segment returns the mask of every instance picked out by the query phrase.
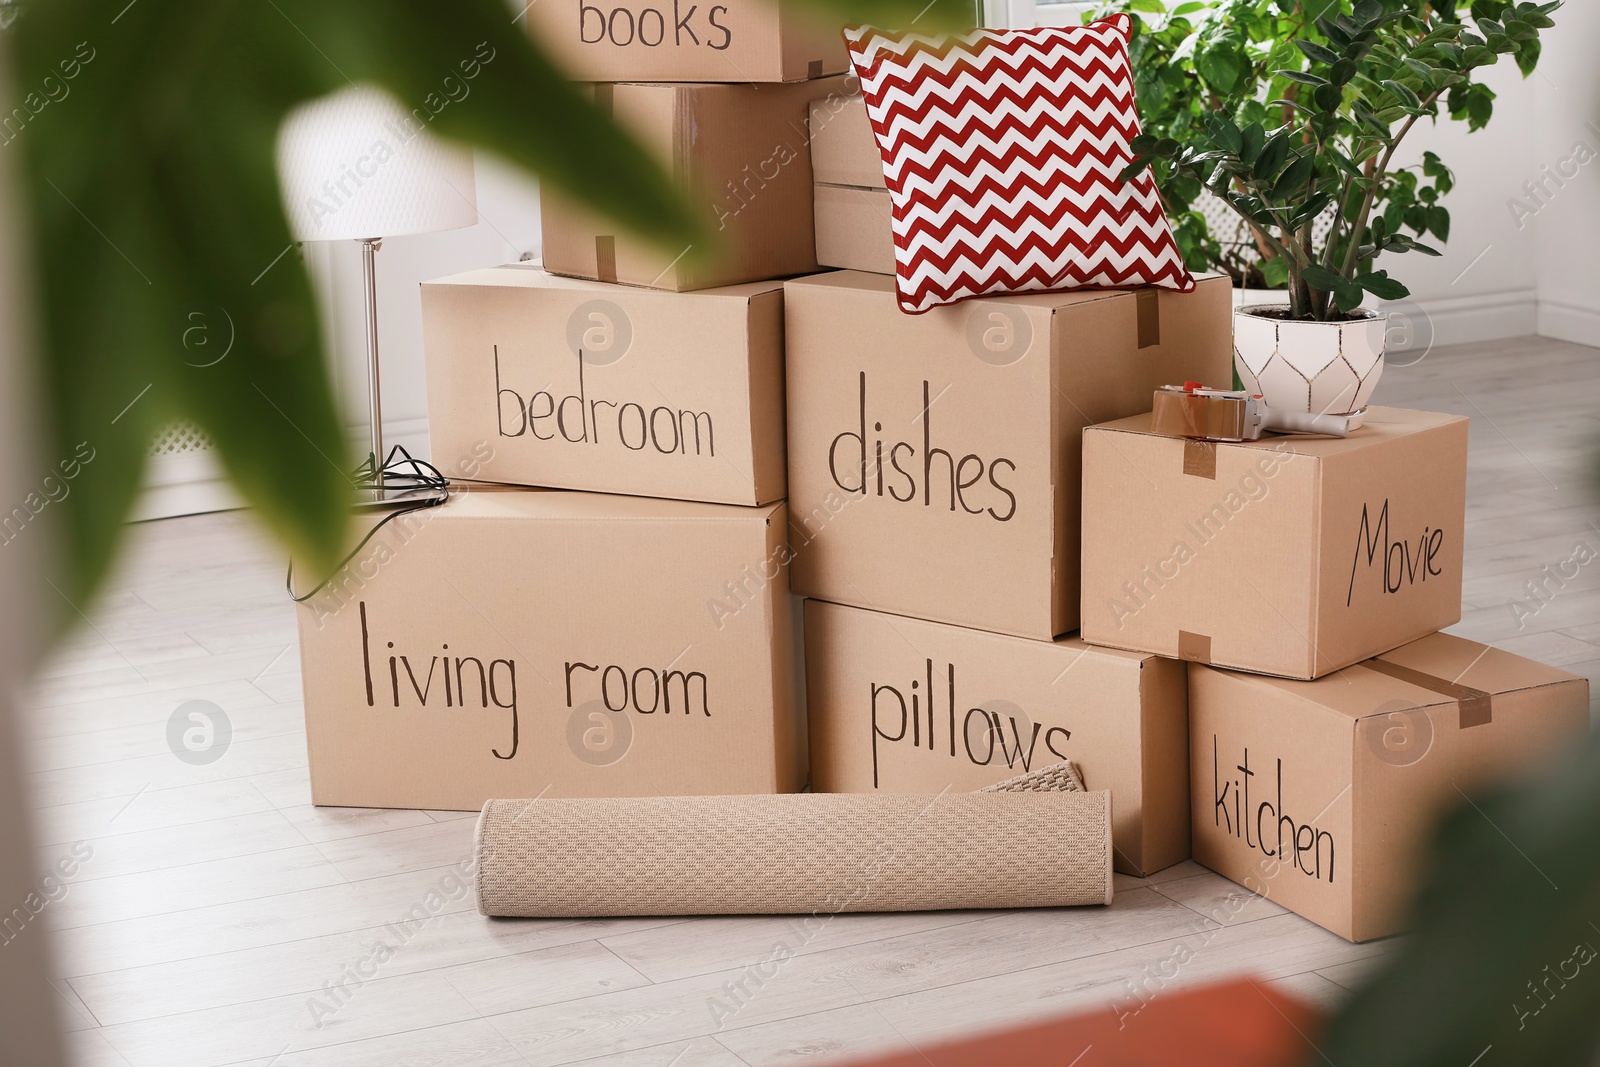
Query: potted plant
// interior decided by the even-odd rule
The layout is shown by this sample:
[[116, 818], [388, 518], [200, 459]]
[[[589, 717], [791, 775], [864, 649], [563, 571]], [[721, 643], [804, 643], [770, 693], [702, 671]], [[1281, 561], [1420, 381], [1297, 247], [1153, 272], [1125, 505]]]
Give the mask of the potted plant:
[[[1337, 27], [1340, 14], [1353, 17], [1350, 0], [1192, 0], [1174, 5], [1158, 0], [1106, 0], [1094, 17], [1120, 11], [1135, 13], [1140, 27], [1131, 47], [1139, 105], [1145, 133], [1187, 145], [1206, 135], [1211, 118], [1220, 111], [1243, 129], [1253, 122], [1275, 125], [1290, 119], [1291, 105], [1313, 95], [1314, 86], [1296, 76], [1314, 73], [1315, 60], [1296, 41], [1339, 54], [1342, 48], [1323, 31], [1324, 23]], [[1152, 161], [1189, 269], [1226, 272], [1234, 278], [1237, 298], [1287, 301], [1288, 263], [1242, 219], [1219, 219], [1230, 207], [1166, 159]], [[1374, 176], [1373, 215], [1382, 217], [1389, 232], [1406, 231], [1414, 239], [1448, 240], [1451, 216], [1441, 202], [1455, 182], [1446, 164], [1431, 152], [1410, 166], [1390, 166]], [[1466, 122], [1470, 133], [1484, 127], [1493, 113], [1494, 92], [1470, 78], [1476, 64], [1451, 69], [1463, 79], [1449, 86], [1442, 99], [1450, 118]], [[1467, 4], [1422, 0], [1383, 5], [1390, 12], [1409, 11], [1442, 25], [1459, 22], [1454, 10]], [[1517, 21], [1513, 3], [1473, 3], [1472, 14], [1500, 24]], [[1526, 77], [1540, 57], [1537, 37], [1520, 39], [1512, 54]], [[1338, 210], [1331, 204], [1313, 224], [1315, 241], [1323, 242]], [[1489, 63], [1507, 49], [1490, 49]]]
[[[1410, 295], [1407, 287], [1375, 264], [1383, 252], [1440, 254], [1400, 229], [1406, 213], [1375, 212], [1380, 196], [1393, 189], [1395, 154], [1420, 119], [1438, 117], [1440, 100], [1472, 107], [1472, 72], [1508, 53], [1526, 64], [1537, 57], [1540, 30], [1548, 28], [1559, 0], [1546, 3], [1475, 0], [1470, 11], [1475, 28], [1457, 17], [1454, 0], [1360, 0], [1351, 11], [1313, 20], [1321, 41], [1300, 37], [1292, 41], [1306, 64], [1270, 72], [1291, 87], [1264, 103], [1271, 125], [1255, 116], [1242, 123], [1222, 110], [1204, 114], [1186, 140], [1146, 132], [1132, 142], [1136, 158], [1123, 173], [1126, 180], [1159, 160], [1168, 164], [1170, 177], [1198, 184], [1224, 201], [1247, 225], [1253, 237], [1284, 265], [1288, 305], [1248, 304], [1235, 311], [1236, 368], [1242, 382], [1276, 408], [1347, 414], [1364, 408], [1383, 366], [1385, 315], [1361, 307], [1365, 294], [1392, 301]], [[1427, 156], [1422, 168], [1438, 182], [1443, 166]], [[1331, 210], [1331, 225], [1319, 235], [1318, 219]]]

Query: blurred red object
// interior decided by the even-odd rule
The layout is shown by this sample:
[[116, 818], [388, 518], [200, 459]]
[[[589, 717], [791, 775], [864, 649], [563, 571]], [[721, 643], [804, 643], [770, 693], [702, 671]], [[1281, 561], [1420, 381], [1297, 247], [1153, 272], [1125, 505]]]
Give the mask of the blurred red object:
[[1313, 1042], [1322, 1020], [1318, 1011], [1259, 982], [1246, 979], [1158, 996], [1133, 1013], [1111, 1007], [1050, 1022], [884, 1057], [853, 1061], [848, 1067], [972, 1067], [1155, 1067], [1181, 1063], [1188, 1067], [1298, 1067], [1316, 1054]]

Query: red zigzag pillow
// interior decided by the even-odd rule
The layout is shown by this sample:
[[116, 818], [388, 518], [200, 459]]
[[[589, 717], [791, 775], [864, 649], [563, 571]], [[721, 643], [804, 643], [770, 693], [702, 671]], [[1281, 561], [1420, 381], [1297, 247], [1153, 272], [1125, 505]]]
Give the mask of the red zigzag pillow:
[[844, 32], [884, 164], [891, 199], [899, 307], [910, 314], [982, 295], [1081, 288], [1156, 285], [1188, 292], [1195, 282], [1183, 263], [1149, 171], [1124, 185], [1118, 176], [1133, 157], [1129, 144], [1140, 129], [1127, 47], [1131, 19], [1119, 14], [1084, 27], [973, 31], [959, 36], [934, 36], [850, 26]]

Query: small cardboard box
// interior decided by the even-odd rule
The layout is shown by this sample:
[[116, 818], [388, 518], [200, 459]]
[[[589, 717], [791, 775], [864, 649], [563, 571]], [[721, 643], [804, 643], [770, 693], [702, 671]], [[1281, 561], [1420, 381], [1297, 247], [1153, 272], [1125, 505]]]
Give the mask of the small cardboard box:
[[805, 782], [805, 740], [792, 647], [792, 615], [783, 566], [783, 507], [747, 508], [562, 491], [485, 489], [455, 495], [446, 505], [406, 514], [388, 523], [298, 612], [312, 795], [318, 805], [470, 810], [495, 797], [672, 795], [792, 792]]
[[1084, 426], [1148, 409], [1154, 388], [1169, 382], [1226, 380], [1230, 366], [1231, 294], [1226, 277], [1204, 277], [1189, 295], [1158, 289], [1086, 291], [974, 300], [909, 317], [896, 308], [892, 277], [841, 271], [788, 282], [785, 287], [791, 543], [796, 553], [792, 578], [797, 593], [833, 602], [1046, 640], [1077, 628], [1080, 461]]
[[848, 56], [838, 27], [791, 0], [731, 0], [717, 5], [690, 0], [542, 0], [526, 7], [529, 28], [536, 40], [548, 48], [568, 76], [579, 81], [610, 82], [635, 81], [738, 83], [792, 82], [841, 73], [849, 68]]
[[554, 273], [596, 280], [683, 291], [805, 274], [816, 270], [811, 157], [807, 119], [809, 102], [845, 91], [844, 76], [790, 84], [625, 84], [590, 86], [598, 102], [656, 156], [699, 213], [714, 248], [661, 249], [547, 189], [541, 196], [544, 267]]
[[1126, 874], [1146, 875], [1189, 857], [1188, 731], [1185, 666], [1177, 661], [1090, 646], [1073, 637], [1045, 643], [807, 600], [804, 621], [813, 789], [820, 792], [964, 793], [1071, 758], [1079, 767], [1087, 788], [1112, 792], [1115, 867]]
[[813, 163], [817, 260], [823, 266], [890, 274], [895, 272], [891, 203], [878, 150], [861, 96], [831, 97], [812, 102], [810, 118]]
[[814, 201], [817, 259], [821, 266], [893, 275], [896, 268], [891, 223], [892, 208], [887, 190], [817, 184], [814, 189]]
[[1346, 439], [1281, 435], [1239, 444], [1213, 444], [1154, 434], [1148, 414], [1090, 428], [1084, 435], [1082, 638], [1094, 643], [1291, 678], [1313, 679], [1446, 627], [1460, 620], [1468, 423], [1460, 416], [1373, 406], [1363, 427]]
[[748, 505], [766, 504], [784, 497], [782, 283], [757, 283], [679, 294], [564, 278], [518, 264], [475, 271], [423, 284], [422, 300], [432, 456], [438, 466], [454, 471], [462, 460], [476, 460], [480, 480]]
[[1399, 932], [1427, 847], [1429, 834], [1440, 815], [1474, 789], [1523, 770], [1586, 738], [1589, 721], [1587, 680], [1459, 637], [1437, 633], [1314, 682], [1299, 682], [1191, 665], [1189, 675], [1193, 844], [1195, 860], [1351, 941], [1363, 941]]

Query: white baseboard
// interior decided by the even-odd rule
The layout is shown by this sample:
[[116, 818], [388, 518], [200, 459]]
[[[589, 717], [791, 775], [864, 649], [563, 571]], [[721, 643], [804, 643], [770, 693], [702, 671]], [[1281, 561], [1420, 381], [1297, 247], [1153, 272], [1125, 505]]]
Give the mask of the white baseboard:
[[1546, 300], [1540, 302], [1538, 308], [1538, 334], [1542, 336], [1594, 347], [1600, 347], [1600, 310]]
[[[1526, 289], [1485, 295], [1386, 302], [1381, 306], [1392, 314], [1408, 314], [1419, 319], [1408, 328], [1414, 344], [1433, 347], [1531, 335], [1539, 331], [1539, 305], [1536, 290]], [[1412, 345], [1391, 343], [1391, 347], [1401, 352]]]
[[[213, 454], [206, 450], [151, 456], [145, 473], [145, 488], [128, 519], [135, 522], [238, 509], [247, 506], [224, 476]], [[385, 421], [385, 446], [403, 445], [414, 457], [429, 459], [429, 442], [426, 417]], [[364, 455], [369, 448], [365, 426], [348, 428], [352, 457]]]
[[205, 450], [150, 456], [145, 473], [145, 488], [135, 505], [129, 521], [141, 521], [237, 509], [245, 506], [225, 478], [212, 453]]

